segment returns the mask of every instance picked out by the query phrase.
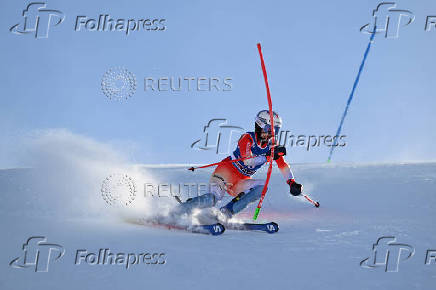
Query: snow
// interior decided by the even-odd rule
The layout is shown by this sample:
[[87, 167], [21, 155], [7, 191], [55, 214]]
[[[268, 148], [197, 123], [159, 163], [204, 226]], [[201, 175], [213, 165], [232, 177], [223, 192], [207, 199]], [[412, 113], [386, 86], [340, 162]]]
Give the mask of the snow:
[[[189, 166], [121, 166], [86, 162], [84, 168], [72, 156], [67, 162], [73, 165], [61, 171], [62, 161], [51, 167], [28, 169], [14, 169], [0, 170], [0, 185], [2, 197], [0, 208], [2, 239], [0, 289], [247, 289], [430, 289], [436, 280], [436, 264], [425, 265], [426, 250], [436, 248], [435, 204], [436, 163], [372, 164], [297, 164], [293, 166], [294, 174], [313, 199], [320, 201], [321, 207], [317, 209], [304, 200], [290, 196], [287, 187], [278, 171], [274, 170], [268, 192], [259, 219], [278, 222], [281, 230], [276, 234], [228, 231], [217, 237], [151, 227], [131, 222], [176, 203], [171, 197], [144, 197], [142, 185], [146, 182], [181, 184], [189, 182], [207, 182], [212, 169], [204, 169], [193, 172], [186, 170]], [[8, 266], [11, 260], [22, 255], [22, 246], [30, 236], [46, 236], [49, 243], [61, 244], [65, 249], [65, 254], [60, 260], [51, 262], [47, 273], [36, 273], [31, 269], [17, 269]], [[395, 236], [398, 242], [408, 244], [415, 248], [415, 256], [400, 263], [398, 272], [385, 272], [383, 268], [366, 269], [359, 266], [360, 262], [371, 255], [372, 246], [381, 236]], [[74, 265], [77, 250], [82, 249], [95, 253], [106, 248], [115, 253], [164, 253], [166, 263], [162, 265], [132, 265], [127, 269], [122, 265]], [[137, 194], [132, 206], [123, 208], [114, 208], [107, 205], [101, 197], [99, 189], [104, 178], [115, 172], [131, 175], [137, 186]], [[240, 214], [242, 219], [250, 219], [254, 211], [252, 207]], [[266, 176], [264, 172], [258, 172], [258, 177]]]

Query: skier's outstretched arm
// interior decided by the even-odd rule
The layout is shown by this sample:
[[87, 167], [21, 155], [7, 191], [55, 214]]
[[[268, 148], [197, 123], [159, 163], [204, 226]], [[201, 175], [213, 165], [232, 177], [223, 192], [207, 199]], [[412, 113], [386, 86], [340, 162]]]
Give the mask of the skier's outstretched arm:
[[280, 156], [276, 161], [277, 164], [279, 169], [284, 177], [287, 183], [290, 187], [290, 194], [294, 196], [297, 196], [301, 194], [303, 186], [295, 181], [292, 171], [289, 165], [285, 160], [283, 156]]

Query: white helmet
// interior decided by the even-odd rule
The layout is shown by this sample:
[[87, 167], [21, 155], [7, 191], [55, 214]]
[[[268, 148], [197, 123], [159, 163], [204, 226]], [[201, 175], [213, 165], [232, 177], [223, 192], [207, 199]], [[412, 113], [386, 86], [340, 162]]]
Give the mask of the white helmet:
[[[269, 110], [261, 110], [257, 115], [255, 119], [255, 124], [261, 129], [265, 132], [267, 132], [271, 131], [271, 120], [269, 112]], [[273, 111], [273, 112], [274, 131], [276, 135], [280, 129], [282, 125], [282, 120], [281, 118], [277, 113]]]

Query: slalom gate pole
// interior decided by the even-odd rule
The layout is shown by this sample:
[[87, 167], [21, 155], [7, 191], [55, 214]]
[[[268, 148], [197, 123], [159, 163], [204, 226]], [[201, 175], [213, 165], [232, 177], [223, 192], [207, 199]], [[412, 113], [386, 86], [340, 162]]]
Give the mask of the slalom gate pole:
[[[258, 43], [257, 46], [261, 62], [261, 65], [263, 73], [266, 88], [270, 117], [271, 128], [272, 138], [272, 144], [275, 145], [274, 119], [273, 117], [272, 104], [269, 86], [268, 83], [267, 74], [265, 66], [260, 43]], [[271, 176], [273, 162], [274, 150], [274, 145], [271, 149], [271, 154], [270, 163], [268, 168], [267, 177], [262, 191], [261, 196], [253, 217], [253, 221], [257, 219], [261, 209], [263, 201], [265, 197], [267, 191], [267, 187]]]
[[[338, 128], [335, 136], [339, 136], [341, 132], [344, 121], [346, 116], [355, 91], [359, 82], [360, 76], [362, 72], [369, 52], [376, 33], [376, 26], [374, 26], [374, 30], [371, 35], [370, 40], [366, 49], [364, 55], [363, 59], [360, 65], [359, 70], [353, 85], [352, 90], [347, 101], [347, 103], [344, 111]], [[337, 139], [339, 138], [335, 138], [330, 150], [327, 162], [330, 162], [335, 147], [337, 147]]]

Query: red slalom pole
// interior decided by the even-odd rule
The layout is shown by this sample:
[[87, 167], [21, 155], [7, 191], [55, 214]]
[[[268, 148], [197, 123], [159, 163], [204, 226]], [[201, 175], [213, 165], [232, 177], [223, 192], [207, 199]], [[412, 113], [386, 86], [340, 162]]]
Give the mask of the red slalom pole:
[[[268, 103], [270, 116], [271, 129], [272, 137], [272, 144], [274, 145], [275, 143], [274, 121], [273, 118], [272, 103], [266, 70], [260, 43], [257, 43], [257, 46], [261, 62], [261, 65], [265, 83], [267, 94]], [[272, 170], [274, 151], [274, 146], [272, 146], [271, 150], [271, 154], [270, 163], [268, 169], [266, 181], [262, 191], [261, 196], [253, 217], [253, 220], [256, 220], [260, 212], [261, 207], [267, 191], [267, 187], [271, 176]]]

